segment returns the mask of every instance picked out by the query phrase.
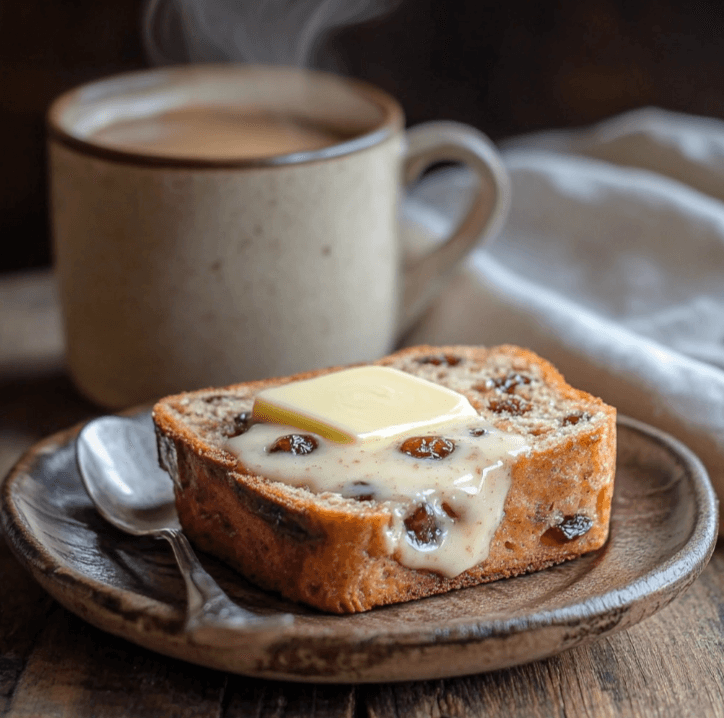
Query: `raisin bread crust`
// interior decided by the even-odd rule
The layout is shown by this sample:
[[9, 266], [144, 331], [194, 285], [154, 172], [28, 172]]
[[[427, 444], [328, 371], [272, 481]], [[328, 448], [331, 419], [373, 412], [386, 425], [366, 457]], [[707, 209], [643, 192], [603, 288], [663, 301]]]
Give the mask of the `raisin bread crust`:
[[487, 560], [453, 578], [402, 566], [388, 552], [384, 534], [391, 520], [390, 511], [373, 501], [357, 501], [332, 494], [319, 494], [246, 473], [238, 458], [222, 447], [227, 437], [235, 432], [234, 417], [251, 408], [255, 394], [265, 388], [334, 371], [340, 367], [286, 377], [180, 394], [162, 399], [154, 408], [160, 463], [174, 479], [177, 506], [184, 531], [199, 548], [226, 561], [254, 583], [320, 609], [338, 613], [359, 612], [381, 605], [415, 599], [545, 568], [601, 547], [607, 540], [615, 469], [616, 435], [616, 410], [586, 393], [570, 387], [552, 365], [528, 350], [508, 345], [491, 348], [451, 346], [442, 347], [420, 346], [406, 349], [374, 362], [414, 373], [463, 393], [481, 415], [500, 429], [525, 434], [533, 448], [515, 461], [502, 521], [493, 538]]

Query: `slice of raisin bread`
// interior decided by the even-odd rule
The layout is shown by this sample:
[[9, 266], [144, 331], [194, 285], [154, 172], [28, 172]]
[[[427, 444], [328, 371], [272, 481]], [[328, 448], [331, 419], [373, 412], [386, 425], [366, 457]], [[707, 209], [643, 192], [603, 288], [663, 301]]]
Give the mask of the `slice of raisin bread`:
[[[161, 400], [153, 409], [161, 463], [174, 480], [180, 521], [191, 540], [202, 550], [218, 556], [260, 586], [326, 611], [347, 613], [367, 610], [376, 606], [410, 600], [544, 568], [602, 547], [608, 534], [615, 467], [616, 410], [588, 394], [570, 387], [554, 367], [529, 351], [516, 347], [419, 346], [400, 351], [377, 362], [441, 384], [465, 395], [481, 416], [499, 430], [524, 436], [529, 448], [515, 458], [501, 521], [490, 542], [487, 558], [456, 576], [446, 577], [435, 571], [409, 568], [399, 562], [387, 538], [393, 515], [389, 505], [370, 496], [345, 497], [335, 493], [316, 494], [307, 489], [247, 473], [237, 456], [228, 450], [226, 442], [247, 429], [255, 394], [266, 388], [327, 373], [340, 368], [175, 395]], [[410, 506], [409, 531], [418, 531], [414, 517], [420, 506]]]

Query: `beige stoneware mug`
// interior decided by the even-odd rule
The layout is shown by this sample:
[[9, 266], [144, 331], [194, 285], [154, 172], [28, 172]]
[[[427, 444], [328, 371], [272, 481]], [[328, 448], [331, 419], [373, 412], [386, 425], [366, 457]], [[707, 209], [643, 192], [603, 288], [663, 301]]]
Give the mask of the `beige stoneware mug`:
[[[433, 122], [405, 131], [402, 109], [392, 97], [371, 85], [333, 75], [281, 67], [192, 65], [120, 75], [85, 85], [58, 98], [49, 111], [50, 186], [55, 259], [66, 332], [68, 367], [80, 390], [97, 402], [115, 409], [181, 390], [293, 373], [317, 367], [371, 360], [387, 353], [429, 302], [473, 245], [497, 233], [507, 208], [510, 185], [494, 146], [475, 129], [455, 123]], [[422, 256], [405, 257], [399, 216], [400, 189], [416, 180], [427, 167], [442, 160], [466, 163], [479, 177], [479, 188], [465, 217], [448, 239]]]

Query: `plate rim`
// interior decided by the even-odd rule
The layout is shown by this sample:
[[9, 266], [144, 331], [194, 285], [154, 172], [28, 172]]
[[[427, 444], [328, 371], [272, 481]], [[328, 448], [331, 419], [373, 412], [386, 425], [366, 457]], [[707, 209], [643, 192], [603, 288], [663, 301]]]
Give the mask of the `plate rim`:
[[[634, 624], [664, 607], [696, 580], [707, 564], [716, 546], [718, 527], [718, 501], [705, 468], [697, 456], [680, 441], [663, 431], [638, 420], [619, 414], [617, 426], [633, 431], [658, 444], [683, 467], [692, 489], [695, 514], [692, 529], [680, 549], [645, 573], [637, 576], [623, 586], [561, 606], [502, 619], [491, 620], [475, 616], [448, 620], [445, 625], [420, 626], [391, 634], [364, 634], [365, 646], [395, 644], [409, 649], [431, 647], [441, 649], [484, 642], [491, 639], [507, 638], [555, 627], [574, 627], [582, 623], [609, 618], [612, 612], [620, 612], [618, 620], [591, 635], [590, 640]], [[97, 595], [109, 589], [109, 584], [80, 573], [49, 555], [42, 541], [23, 520], [11, 497], [13, 486], [31, 473], [40, 458], [68, 446], [86, 422], [82, 422], [42, 439], [25, 452], [3, 480], [0, 490], [0, 519], [5, 540], [18, 560], [50, 594], [72, 612], [101, 629], [161, 653], [223, 670], [223, 666], [192, 653], [190, 657], [144, 640], [130, 622], [97, 601]], [[241, 670], [225, 668], [238, 673], [289, 680], [324, 682], [364, 682], [381, 679], [361, 677], [287, 674], [278, 670]], [[343, 646], [358, 643], [357, 631], [347, 629], [342, 637], [339, 631], [332, 635], [298, 634], [291, 640], [306, 640], [310, 646], [317, 640], [328, 646], [336, 644]], [[128, 589], [111, 587], [112, 592], [125, 602], [138, 604], [139, 600], [162, 604]], [[80, 612], [68, 603], [79, 595], [81, 599], [90, 600], [104, 620]], [[172, 647], [190, 649], [187, 637], [182, 632], [175, 636], [163, 634]], [[585, 636], [573, 644], [530, 658], [534, 660], [588, 641]], [[124, 416], [139, 416], [148, 410], [148, 405], [123, 412]], [[436, 675], [423, 675], [421, 679], [462, 674], [443, 671]], [[283, 631], [274, 635], [281, 644], [288, 638]], [[627, 621], [625, 616], [638, 608], [638, 615]], [[513, 660], [505, 665], [520, 665], [525, 660]], [[394, 680], [410, 680], [409, 676]], [[501, 662], [495, 668], [505, 667]]]

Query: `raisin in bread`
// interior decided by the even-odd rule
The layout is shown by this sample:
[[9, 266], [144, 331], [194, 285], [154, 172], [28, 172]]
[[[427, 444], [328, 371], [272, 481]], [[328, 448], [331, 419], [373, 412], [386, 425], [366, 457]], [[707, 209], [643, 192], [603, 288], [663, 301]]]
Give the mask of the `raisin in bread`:
[[[347, 498], [335, 493], [317, 494], [302, 486], [293, 486], [247, 472], [238, 457], [228, 450], [228, 439], [246, 431], [255, 395], [261, 390], [284, 383], [315, 377], [335, 369], [175, 395], [161, 400], [153, 409], [161, 463], [174, 480], [178, 510], [184, 530], [199, 548], [221, 558], [258, 585], [326, 611], [345, 613], [363, 611], [381, 605], [406, 601], [541, 569], [602, 547], [608, 534], [615, 467], [616, 409], [568, 385], [553, 366], [529, 351], [516, 347], [419, 346], [400, 351], [376, 362], [432, 381], [463, 394], [487, 422], [504, 432], [524, 437], [528, 448], [513, 461], [502, 515], [484, 560], [452, 578], [433, 570], [408, 568], [399, 561], [388, 540], [392, 516], [391, 506], [368, 495]], [[424, 513], [427, 525], [418, 526], [421, 506], [411, 504], [405, 525], [422, 543], [435, 532]]]

